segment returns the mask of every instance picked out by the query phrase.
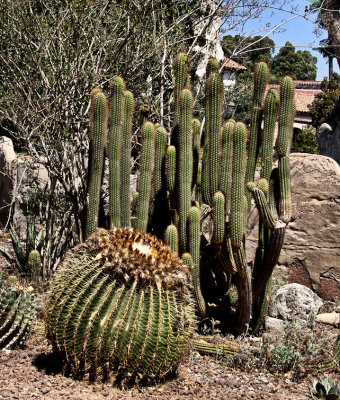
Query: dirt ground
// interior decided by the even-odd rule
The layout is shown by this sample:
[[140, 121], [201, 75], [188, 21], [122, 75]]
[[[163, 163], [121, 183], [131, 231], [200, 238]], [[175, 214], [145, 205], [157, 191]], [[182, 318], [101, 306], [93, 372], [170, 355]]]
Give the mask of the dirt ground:
[[[230, 367], [225, 360], [201, 355], [196, 352], [191, 352], [188, 358], [180, 367], [176, 378], [153, 386], [147, 386], [123, 390], [119, 389], [107, 384], [92, 384], [85, 382], [76, 381], [61, 374], [61, 370], [52, 353], [51, 348], [42, 334], [37, 331], [31, 335], [23, 349], [8, 351], [0, 350], [0, 400], [6, 400], [20, 399], [24, 400], [39, 399], [50, 400], [67, 399], [72, 400], [129, 399], [163, 399], [172, 400], [193, 399], [216, 400], [241, 399], [245, 400], [252, 399], [285, 400], [308, 399], [314, 378], [308, 375], [298, 382], [293, 381], [288, 374], [273, 374], [262, 372], [255, 368], [251, 372], [246, 372]], [[339, 381], [339, 375], [333, 373], [328, 375]], [[331, 333], [334, 338], [334, 329]]]

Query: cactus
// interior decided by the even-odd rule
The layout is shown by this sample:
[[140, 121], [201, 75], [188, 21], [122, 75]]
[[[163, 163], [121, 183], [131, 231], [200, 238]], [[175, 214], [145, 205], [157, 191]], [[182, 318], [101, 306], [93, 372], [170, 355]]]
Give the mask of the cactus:
[[219, 190], [219, 169], [220, 167], [219, 162], [221, 142], [220, 138], [221, 134], [222, 107], [223, 95], [223, 83], [219, 74], [214, 71], [209, 77], [206, 84], [207, 88], [206, 94], [207, 100], [206, 110], [208, 112], [207, 125], [206, 129], [209, 135], [208, 157], [209, 195], [209, 201], [211, 202], [214, 195]]
[[11, 282], [10, 278], [8, 278], [8, 284], [3, 280], [0, 284], [0, 349], [12, 349], [18, 346], [22, 345], [28, 335], [31, 323], [35, 313], [34, 298], [31, 292], [31, 288], [24, 290], [20, 290], [17, 286], [16, 282]]
[[39, 278], [41, 270], [41, 260], [40, 253], [36, 250], [31, 250], [31, 251], [28, 256], [27, 265], [31, 281], [37, 281]]
[[110, 112], [111, 128], [109, 134], [108, 146], [109, 162], [109, 193], [110, 207], [109, 205], [110, 213], [110, 224], [111, 226], [121, 227], [121, 202], [120, 198], [121, 182], [121, 155], [122, 133], [122, 125], [124, 105], [124, 101], [125, 81], [119, 76], [115, 76], [110, 83]]
[[[254, 181], [255, 168], [258, 155], [259, 147], [261, 121], [261, 117], [264, 100], [265, 90], [267, 84], [269, 80], [269, 70], [267, 64], [263, 62], [261, 62], [256, 65], [254, 73], [254, 81], [250, 128], [249, 129], [250, 134], [249, 137], [249, 148], [247, 166], [245, 180], [246, 185], [250, 181]], [[250, 203], [251, 195], [245, 194], [247, 195], [248, 203]]]
[[104, 156], [104, 147], [107, 128], [108, 109], [106, 96], [102, 91], [95, 87], [90, 94], [91, 99], [90, 120], [90, 139], [91, 147], [89, 177], [89, 198], [87, 210], [86, 231], [86, 237], [96, 230], [98, 226], [98, 219], [100, 196], [100, 191], [102, 180]]
[[155, 126], [150, 122], [146, 122], [142, 128], [142, 144], [141, 165], [141, 169], [137, 187], [139, 195], [138, 198], [136, 218], [136, 227], [143, 232], [146, 232], [148, 221], [148, 216], [151, 193], [151, 182], [154, 160]]
[[179, 109], [180, 113], [179, 122], [179, 156], [178, 175], [179, 216], [179, 245], [181, 252], [185, 252], [187, 245], [187, 219], [191, 203], [191, 186], [193, 162], [192, 141], [192, 118], [193, 96], [191, 91], [187, 89], [183, 89], [180, 96], [179, 103]]
[[168, 226], [165, 232], [164, 239], [165, 244], [167, 244], [173, 252], [178, 253], [178, 232], [176, 226], [171, 224], [171, 225]]
[[155, 237], [127, 228], [117, 229], [111, 231], [97, 230], [87, 241], [68, 253], [56, 277], [46, 304], [46, 329], [49, 340], [62, 357], [73, 375], [79, 377], [87, 376], [92, 380], [114, 378], [118, 381], [132, 381], [160, 378], [174, 372], [185, 353], [193, 331], [193, 306], [190, 295], [191, 278], [190, 268], [181, 261], [176, 254]]
[[130, 226], [130, 166], [131, 144], [132, 132], [133, 116], [135, 105], [134, 97], [132, 93], [126, 90], [124, 93], [124, 112], [122, 132], [121, 155], [120, 166], [121, 164], [121, 193], [120, 198], [121, 220], [121, 226], [126, 227]]
[[27, 221], [27, 232], [26, 237], [25, 246], [22, 246], [20, 239], [14, 228], [11, 225], [9, 231], [10, 234], [12, 245], [15, 254], [14, 258], [7, 249], [3, 247], [0, 247], [0, 252], [9, 263], [13, 267], [20, 273], [27, 274], [30, 276], [30, 268], [28, 264], [29, 255], [32, 250], [37, 250], [40, 258], [40, 251], [43, 244], [44, 238], [42, 229], [37, 233], [35, 225], [32, 221]]

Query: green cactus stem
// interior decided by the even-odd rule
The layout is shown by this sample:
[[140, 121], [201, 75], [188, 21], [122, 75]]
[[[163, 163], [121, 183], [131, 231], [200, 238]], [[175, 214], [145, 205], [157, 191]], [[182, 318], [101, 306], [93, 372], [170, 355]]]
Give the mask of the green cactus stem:
[[189, 234], [189, 251], [193, 261], [193, 281], [195, 298], [197, 303], [198, 312], [201, 318], [206, 318], [208, 315], [206, 302], [205, 301], [201, 290], [200, 273], [200, 210], [196, 207], [191, 207], [188, 218]]
[[192, 118], [193, 96], [192, 92], [187, 89], [183, 89], [179, 101], [180, 105], [179, 132], [179, 144], [178, 187], [179, 215], [179, 247], [181, 252], [185, 252], [187, 248], [187, 219], [191, 203], [191, 191], [192, 169], [193, 162], [192, 139]]
[[206, 71], [206, 77], [209, 78], [211, 74], [215, 73], [219, 73], [220, 67], [220, 62], [214, 57], [209, 57], [207, 64]]
[[192, 188], [197, 183], [197, 179], [198, 169], [200, 158], [200, 138], [201, 124], [199, 120], [197, 119], [193, 119], [192, 122], [192, 132], [193, 140], [192, 138], [193, 148], [193, 171], [192, 184]]
[[221, 245], [224, 241], [225, 237], [225, 198], [224, 194], [220, 191], [215, 193], [213, 200], [213, 223], [214, 227], [213, 234], [213, 239], [214, 243]]
[[206, 89], [206, 100], [209, 118], [206, 119], [207, 124], [206, 131], [209, 136], [208, 142], [209, 142], [208, 154], [209, 172], [209, 180], [210, 192], [209, 199], [213, 199], [214, 194], [219, 190], [219, 172], [220, 166], [219, 162], [221, 142], [221, 131], [222, 113], [223, 91], [224, 91], [222, 79], [218, 73], [212, 73], [207, 80]]
[[235, 125], [235, 121], [230, 120], [225, 123], [222, 132], [222, 159], [220, 172], [221, 180], [220, 185], [220, 189], [225, 197], [226, 218], [229, 222], [230, 204], [231, 193], [232, 171], [233, 144], [233, 132]]
[[100, 191], [103, 171], [104, 153], [104, 146], [107, 129], [108, 109], [107, 100], [105, 94], [96, 87], [91, 93], [90, 130], [91, 148], [89, 182], [89, 188], [88, 190], [89, 196], [87, 212], [86, 229], [86, 236], [88, 236], [96, 230], [98, 226], [99, 205], [100, 199]]
[[139, 192], [137, 207], [137, 214], [136, 227], [143, 232], [146, 232], [148, 223], [148, 216], [151, 192], [151, 181], [154, 164], [155, 140], [155, 129], [154, 124], [150, 122], [146, 122], [142, 128], [142, 140], [141, 163], [140, 173], [138, 183], [138, 194]]
[[132, 131], [133, 117], [135, 105], [134, 95], [129, 91], [124, 91], [124, 105], [123, 109], [124, 111], [122, 132], [121, 153], [121, 158], [120, 163], [121, 167], [120, 171], [121, 187], [120, 203], [121, 215], [121, 226], [124, 227], [130, 226], [130, 167], [131, 147]]
[[242, 246], [244, 229], [244, 204], [243, 200], [244, 192], [244, 178], [246, 159], [246, 153], [247, 131], [245, 124], [238, 122], [235, 127], [233, 138], [233, 157], [232, 178], [231, 201], [231, 213], [230, 217], [231, 231], [231, 243], [234, 249], [238, 249]]
[[164, 239], [165, 244], [167, 244], [173, 252], [178, 253], [178, 233], [177, 229], [175, 225], [172, 224], [168, 226], [165, 232]]
[[183, 263], [188, 266], [191, 267], [193, 267], [193, 261], [191, 255], [192, 254], [185, 252], [187, 253], [183, 253], [181, 258], [182, 258]]
[[293, 130], [293, 125], [295, 113], [294, 92], [294, 83], [291, 77], [287, 76], [281, 81], [280, 90], [280, 102], [279, 121], [278, 135], [276, 143], [276, 150], [278, 157], [283, 157], [289, 154]]
[[265, 102], [264, 121], [264, 126], [262, 136], [262, 142], [261, 165], [261, 178], [265, 178], [269, 182], [271, 171], [272, 171], [273, 157], [274, 135], [278, 109], [279, 105], [279, 95], [275, 89], [270, 89], [267, 94]]
[[27, 267], [30, 277], [32, 281], [37, 281], [39, 278], [41, 270], [41, 259], [40, 254], [37, 250], [33, 250], [29, 253], [27, 263]]
[[[264, 100], [266, 86], [269, 80], [269, 69], [266, 63], [262, 62], [256, 64], [254, 72], [253, 96], [252, 100], [251, 117], [249, 132], [249, 146], [248, 159], [245, 180], [246, 185], [249, 182], [254, 180], [255, 168], [259, 150], [260, 140], [261, 121], [261, 117]], [[248, 191], [247, 196], [248, 203], [250, 206], [251, 195]]]
[[91, 380], [105, 380], [112, 379], [117, 382], [130, 384], [140, 380], [155, 380], [174, 373], [185, 354], [194, 328], [194, 310], [190, 294], [191, 270], [172, 251], [159, 240], [151, 235], [125, 228], [110, 231], [98, 230], [87, 241], [68, 253], [55, 279], [46, 303], [46, 328], [48, 339], [61, 356], [72, 375], [82, 378], [87, 376]]
[[120, 76], [115, 76], [110, 83], [110, 110], [111, 128], [109, 134], [108, 148], [109, 166], [109, 194], [110, 226], [121, 227], [121, 201], [120, 197], [121, 191], [121, 154], [123, 117], [125, 82]]

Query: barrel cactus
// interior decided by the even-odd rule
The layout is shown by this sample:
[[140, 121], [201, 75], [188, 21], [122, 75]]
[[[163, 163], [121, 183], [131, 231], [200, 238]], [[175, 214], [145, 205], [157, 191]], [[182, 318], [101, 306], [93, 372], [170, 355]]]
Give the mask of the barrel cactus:
[[46, 325], [47, 335], [55, 350], [61, 356], [72, 375], [81, 378], [87, 377], [91, 380], [108, 380], [118, 382], [131, 382], [154, 379], [164, 377], [175, 372], [180, 361], [186, 353], [194, 327], [194, 302], [191, 297], [191, 269], [167, 246], [154, 236], [129, 228], [114, 228], [109, 231], [98, 229], [84, 242], [67, 254], [60, 270], [55, 279], [46, 303]]
[[10, 277], [6, 278], [5, 274], [0, 272], [0, 349], [12, 349], [23, 344], [29, 332], [30, 326], [35, 313], [35, 302], [31, 286], [27, 289], [23, 290], [18, 287], [16, 277]]

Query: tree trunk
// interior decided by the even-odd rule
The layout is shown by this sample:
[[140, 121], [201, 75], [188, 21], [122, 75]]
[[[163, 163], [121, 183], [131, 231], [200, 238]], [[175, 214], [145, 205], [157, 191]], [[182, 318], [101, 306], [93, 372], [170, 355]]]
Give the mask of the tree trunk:
[[326, 26], [329, 34], [330, 42], [333, 47], [334, 51], [339, 66], [340, 68], [340, 13], [339, 0], [325, 0], [322, 5], [322, 19]]

